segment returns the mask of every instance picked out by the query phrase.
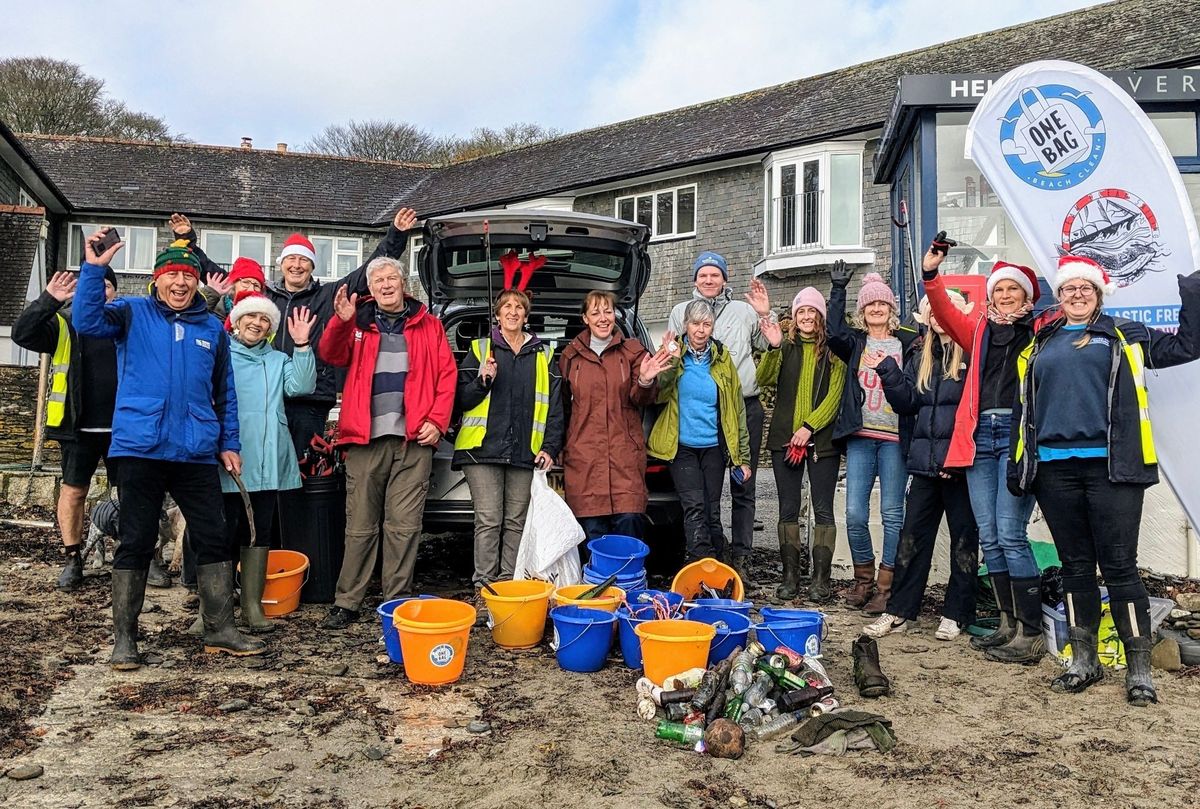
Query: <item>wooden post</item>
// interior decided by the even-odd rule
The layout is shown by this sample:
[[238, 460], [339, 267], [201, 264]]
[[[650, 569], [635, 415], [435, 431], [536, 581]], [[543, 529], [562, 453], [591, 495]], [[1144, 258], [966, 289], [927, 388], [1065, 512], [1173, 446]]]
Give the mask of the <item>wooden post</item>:
[[47, 396], [47, 380], [51, 358], [49, 354], [42, 353], [40, 357], [34, 432], [34, 443], [31, 466], [31, 472], [40, 471], [44, 447], [44, 420]]

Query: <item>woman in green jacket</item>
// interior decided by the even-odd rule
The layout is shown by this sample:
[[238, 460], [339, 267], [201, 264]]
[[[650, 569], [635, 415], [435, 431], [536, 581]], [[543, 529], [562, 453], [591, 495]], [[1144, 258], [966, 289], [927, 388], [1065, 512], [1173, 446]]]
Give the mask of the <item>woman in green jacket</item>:
[[846, 365], [828, 349], [826, 341], [826, 301], [814, 287], [807, 287], [796, 294], [791, 306], [792, 322], [785, 337], [779, 325], [764, 323], [761, 331], [773, 348], [763, 356], [758, 369], [758, 381], [761, 386], [777, 386], [775, 406], [767, 437], [779, 498], [778, 534], [784, 578], [775, 596], [785, 601], [797, 597], [801, 567], [807, 567], [807, 551], [799, 524], [804, 474], [807, 470], [815, 521], [812, 552], [812, 577], [809, 595], [812, 600], [826, 600], [831, 596], [830, 577], [836, 538], [833, 504], [841, 457], [833, 446], [833, 428], [845, 382]]
[[751, 478], [749, 442], [745, 408], [740, 382], [728, 349], [711, 335], [716, 316], [710, 303], [696, 299], [687, 305], [683, 317], [686, 334], [667, 347], [678, 358], [659, 377], [659, 402], [666, 404], [652, 428], [647, 447], [649, 456], [669, 462], [672, 478], [683, 508], [688, 561], [709, 557], [721, 559], [726, 555], [726, 542], [721, 523], [720, 503], [726, 470], [741, 483]]

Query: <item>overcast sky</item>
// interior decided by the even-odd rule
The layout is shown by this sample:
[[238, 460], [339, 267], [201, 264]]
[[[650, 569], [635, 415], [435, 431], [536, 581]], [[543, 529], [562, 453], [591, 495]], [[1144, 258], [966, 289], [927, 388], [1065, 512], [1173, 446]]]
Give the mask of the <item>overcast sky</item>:
[[256, 146], [269, 148], [281, 140], [297, 147], [327, 124], [351, 119], [386, 118], [410, 122], [439, 134], [466, 134], [474, 127], [528, 121], [572, 131], [767, 86], [915, 48], [1095, 4], [1086, 0], [962, 0], [833, 0], [798, 2], [771, 0], [507, 0], [419, 3], [318, 0], [170, 3], [111, 0], [101, 3], [44, 0], [5, 5], [0, 57], [37, 55], [72, 60], [106, 81], [111, 94], [132, 108], [163, 117], [173, 129], [200, 143], [236, 145], [241, 136], [253, 136]]

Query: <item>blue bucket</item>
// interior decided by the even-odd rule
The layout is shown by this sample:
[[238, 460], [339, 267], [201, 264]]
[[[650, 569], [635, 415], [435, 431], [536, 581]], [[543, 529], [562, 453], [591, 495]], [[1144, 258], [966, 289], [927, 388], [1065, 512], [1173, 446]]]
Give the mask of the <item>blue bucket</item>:
[[749, 601], [739, 601], [731, 599], [707, 598], [698, 598], [689, 602], [696, 607], [701, 607], [714, 608], [736, 613], [749, 618], [753, 603]]
[[401, 604], [414, 598], [425, 599], [432, 599], [437, 597], [432, 595], [421, 595], [413, 597], [407, 597], [386, 601], [380, 604], [376, 611], [381, 621], [383, 640], [389, 659], [394, 663], [403, 664], [403, 659], [400, 641], [398, 633], [393, 624], [393, 615], [396, 607]]
[[760, 623], [754, 626], [757, 639], [769, 652], [782, 645], [805, 656], [820, 656], [823, 628], [823, 619], [818, 616], [783, 622]]
[[641, 643], [634, 630], [635, 626], [643, 621], [656, 619], [656, 613], [653, 604], [634, 608], [632, 615], [628, 609], [621, 607], [616, 611], [619, 641], [624, 663], [628, 668], [637, 670], [642, 668]]
[[816, 610], [810, 610], [795, 608], [768, 607], [761, 608], [760, 615], [763, 622], [768, 623], [775, 623], [809, 619], [815, 617], [824, 620], [824, 613]]
[[726, 658], [737, 647], [745, 648], [752, 623], [749, 617], [736, 612], [713, 607], [695, 607], [687, 612], [687, 619], [716, 626], [717, 632], [710, 647], [708, 662], [710, 666]]
[[620, 577], [633, 574], [640, 575], [644, 569], [645, 560], [650, 551], [648, 545], [636, 538], [614, 534], [602, 536], [587, 543], [587, 547], [590, 553], [590, 567], [603, 579], [613, 575]]
[[[627, 591], [645, 589], [648, 583], [646, 574], [644, 570], [628, 576], [618, 576], [614, 584], [621, 589]], [[606, 580], [608, 576], [598, 574], [591, 566], [583, 567], [583, 576], [585, 583], [598, 584]]]
[[577, 672], [594, 672], [601, 669], [612, 646], [617, 615], [606, 611], [569, 605], [553, 608], [550, 613], [554, 629], [554, 646], [558, 663], [565, 670]]
[[672, 617], [678, 616], [681, 610], [684, 599], [683, 595], [675, 592], [652, 589], [627, 589], [626, 594], [626, 601], [631, 607], [638, 608], [645, 605], [652, 605], [654, 601], [666, 600], [669, 606]]

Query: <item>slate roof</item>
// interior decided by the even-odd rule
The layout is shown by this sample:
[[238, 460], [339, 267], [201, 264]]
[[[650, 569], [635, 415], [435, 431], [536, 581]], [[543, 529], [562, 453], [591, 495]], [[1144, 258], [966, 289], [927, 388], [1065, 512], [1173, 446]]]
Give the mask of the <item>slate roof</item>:
[[[899, 77], [906, 74], [993, 73], [1039, 58], [1063, 58], [1106, 70], [1184, 66], [1200, 63], [1200, 3], [1193, 0], [1120, 0], [1110, 3], [973, 36], [722, 99], [570, 134], [547, 142], [438, 169], [266, 151], [183, 145], [149, 145], [76, 138], [27, 137], [29, 150], [77, 208], [165, 213], [178, 209], [209, 216], [372, 225], [386, 222], [400, 204], [415, 208], [422, 216], [482, 208], [766, 151], [879, 127], [886, 119]], [[120, 191], [121, 185], [136, 185], [137, 191]]]
[[386, 211], [394, 211], [431, 170], [420, 166], [291, 152], [182, 144], [164, 144], [69, 136], [21, 135], [27, 149], [78, 209], [101, 212], [145, 213], [157, 216], [176, 211], [219, 218], [335, 224], [359, 227], [392, 218]]
[[0, 326], [11, 326], [25, 306], [25, 296], [40, 241], [40, 235], [45, 209], [40, 207], [32, 208], [9, 205], [0, 205]]

